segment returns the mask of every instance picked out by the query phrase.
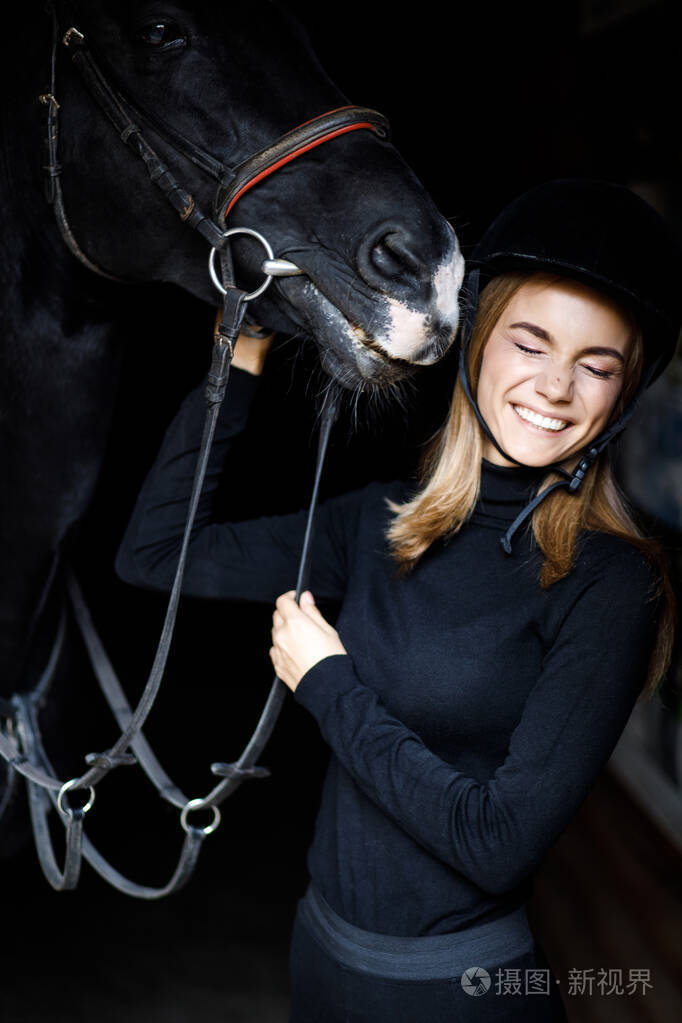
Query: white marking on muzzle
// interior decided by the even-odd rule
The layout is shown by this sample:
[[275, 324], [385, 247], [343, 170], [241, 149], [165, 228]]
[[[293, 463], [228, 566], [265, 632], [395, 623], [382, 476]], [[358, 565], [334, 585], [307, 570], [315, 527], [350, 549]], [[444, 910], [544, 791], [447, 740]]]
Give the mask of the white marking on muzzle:
[[438, 360], [443, 354], [442, 344], [431, 333], [435, 321], [442, 328], [448, 328], [453, 336], [459, 320], [458, 294], [464, 277], [464, 260], [455, 241], [454, 248], [449, 258], [435, 270], [433, 277], [433, 301], [426, 308], [419, 310], [392, 298], [387, 298], [389, 323], [387, 333], [377, 333], [375, 340], [387, 356], [404, 360], [419, 365], [428, 365]]

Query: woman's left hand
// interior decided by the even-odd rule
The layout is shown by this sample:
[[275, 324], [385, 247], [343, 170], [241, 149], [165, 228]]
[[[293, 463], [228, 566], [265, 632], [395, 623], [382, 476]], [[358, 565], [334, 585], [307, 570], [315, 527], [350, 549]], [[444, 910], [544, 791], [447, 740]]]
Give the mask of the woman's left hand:
[[332, 654], [346, 654], [345, 649], [336, 630], [326, 621], [315, 605], [313, 595], [307, 590], [301, 596], [300, 606], [296, 603], [294, 590], [281, 595], [277, 600], [273, 617], [271, 659], [277, 675], [293, 692], [304, 674], [319, 661]]

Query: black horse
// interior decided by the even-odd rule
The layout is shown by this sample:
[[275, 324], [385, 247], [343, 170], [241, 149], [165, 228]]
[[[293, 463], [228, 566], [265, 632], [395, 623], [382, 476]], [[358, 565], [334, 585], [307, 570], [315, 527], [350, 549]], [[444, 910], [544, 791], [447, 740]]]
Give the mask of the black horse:
[[[65, 542], [89, 504], [107, 440], [124, 330], [114, 330], [126, 285], [105, 279], [80, 263], [66, 247], [44, 195], [46, 105], [37, 101], [49, 88], [51, 22], [40, 5], [27, 5], [3, 34], [19, 55], [6, 54], [1, 64], [12, 74], [2, 93], [14, 97], [2, 115], [2, 322], [0, 338], [0, 439], [2, 454], [2, 495], [0, 509], [0, 696], [27, 685], [28, 656]], [[277, 280], [249, 309], [255, 320], [279, 331], [310, 335], [318, 346], [323, 368], [347, 388], [386, 387], [418, 366], [438, 360], [451, 343], [458, 322], [457, 294], [464, 269], [454, 233], [392, 145], [367, 129], [347, 133], [293, 161], [245, 193], [230, 214], [226, 227], [246, 226], [264, 233], [278, 256], [291, 258], [305, 274]], [[76, 4], [56, 3], [61, 39], [65, 25], [78, 27], [103, 67], [134, 101], [224, 164], [235, 165], [297, 125], [348, 102], [320, 67], [303, 32], [284, 10], [263, 0], [236, 5], [200, 0], [119, 3], [114, 0], [91, 0]], [[55, 90], [60, 116], [59, 160], [65, 209], [72, 234], [86, 258], [110, 276], [129, 282], [171, 282], [214, 307], [219, 297], [207, 274], [208, 243], [176, 215], [106, 119], [60, 41]], [[186, 154], [174, 148], [152, 122], [147, 134], [159, 154], [204, 211], [213, 208], [215, 184]], [[258, 243], [241, 235], [232, 245], [237, 277], [247, 288], [260, 283], [263, 253]]]

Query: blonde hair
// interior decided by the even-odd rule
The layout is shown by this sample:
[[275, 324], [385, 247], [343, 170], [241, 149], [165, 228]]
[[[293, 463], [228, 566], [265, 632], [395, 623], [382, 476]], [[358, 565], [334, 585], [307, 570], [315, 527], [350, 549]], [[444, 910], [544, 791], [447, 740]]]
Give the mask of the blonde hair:
[[[665, 556], [659, 544], [642, 533], [614, 479], [607, 449], [599, 455], [576, 494], [559, 487], [540, 503], [531, 516], [533, 536], [544, 557], [538, 582], [544, 590], [567, 575], [573, 567], [579, 536], [582, 530], [601, 531], [621, 538], [637, 547], [655, 568], [659, 583], [656, 595], [660, 597], [658, 633], [650, 661], [647, 679], [638, 699], [649, 698], [661, 682], [671, 659], [674, 627], [674, 599]], [[458, 376], [447, 419], [428, 447], [420, 468], [420, 489], [412, 499], [402, 504], [388, 501], [394, 517], [386, 533], [400, 575], [410, 571], [436, 539], [457, 534], [472, 513], [479, 496], [484, 436]], [[476, 393], [485, 343], [513, 295], [530, 279], [529, 274], [512, 273], [496, 276], [482, 291], [468, 352], [468, 372], [472, 393]], [[624, 368], [624, 384], [612, 417], [614, 422], [633, 397], [642, 371], [643, 351], [641, 333], [633, 317], [629, 317], [633, 326]], [[538, 492], [561, 477], [550, 471], [540, 483]], [[538, 273], [531, 276], [553, 284], [562, 278]]]

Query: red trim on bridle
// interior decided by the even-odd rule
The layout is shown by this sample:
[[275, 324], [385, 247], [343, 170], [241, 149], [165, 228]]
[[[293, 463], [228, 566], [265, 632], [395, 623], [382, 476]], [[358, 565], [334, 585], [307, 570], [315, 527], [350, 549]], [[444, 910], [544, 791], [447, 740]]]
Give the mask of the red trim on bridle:
[[317, 115], [304, 122], [297, 126], [299, 128], [305, 127], [307, 125], [319, 120], [323, 117], [353, 108], [353, 104], [347, 104], [345, 105], [328, 111], [321, 115]]
[[[245, 183], [232, 198], [224, 213], [225, 220], [236, 203], [251, 188], [291, 161], [309, 151], [339, 136], [361, 129], [368, 129], [376, 133], [378, 127], [370, 121], [359, 121], [330, 131], [315, 140], [304, 143], [297, 148], [257, 174]], [[294, 131], [313, 123], [332, 114], [353, 108], [353, 105], [348, 105], [336, 108], [300, 124]]]

